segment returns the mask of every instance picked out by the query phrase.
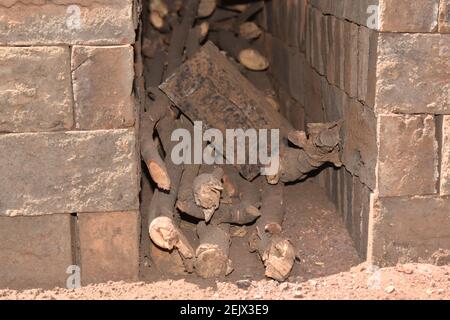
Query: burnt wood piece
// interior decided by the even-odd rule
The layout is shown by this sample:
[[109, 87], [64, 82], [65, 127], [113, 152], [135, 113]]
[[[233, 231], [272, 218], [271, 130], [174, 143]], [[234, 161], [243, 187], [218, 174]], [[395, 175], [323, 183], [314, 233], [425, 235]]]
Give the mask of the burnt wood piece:
[[220, 30], [218, 33], [218, 44], [220, 48], [230, 54], [234, 59], [238, 61], [249, 70], [260, 71], [266, 70], [269, 66], [269, 62], [267, 58], [262, 54], [251, 44], [247, 40], [238, 37], [232, 32], [224, 30]]
[[[153, 266], [155, 266], [161, 273], [169, 275], [184, 275], [187, 273], [182, 258], [177, 250], [168, 251], [160, 248], [154, 244], [152, 242], [149, 237], [142, 237], [141, 244], [144, 257], [149, 257]], [[153, 196], [153, 191], [147, 177], [143, 174], [142, 178], [141, 195], [141, 206], [142, 226], [148, 226], [148, 216], [147, 214], [150, 207]], [[144, 234], [147, 232], [143, 230]]]
[[295, 260], [295, 251], [290, 241], [282, 236], [282, 223], [284, 218], [285, 206], [283, 198], [283, 185], [277, 185], [273, 186], [266, 184], [263, 189], [262, 201], [261, 216], [256, 223], [256, 230], [251, 236], [249, 242], [251, 251], [256, 251], [261, 259], [265, 267], [265, 275], [270, 278], [280, 281], [286, 280], [292, 270]]
[[168, 66], [166, 72], [166, 77], [172, 75], [178, 67], [182, 64], [184, 51], [189, 32], [193, 26], [196, 16], [199, 4], [199, 0], [188, 0], [186, 5], [183, 10], [183, 18], [181, 23], [174, 23], [172, 35], [169, 48], [168, 57]]
[[211, 16], [216, 9], [217, 5], [217, 0], [200, 0], [200, 3], [198, 9], [198, 13], [197, 13], [199, 18], [205, 18]]
[[243, 225], [254, 222], [261, 214], [259, 210], [261, 206], [261, 194], [256, 184], [249, 182], [241, 177], [237, 171], [232, 166], [225, 166], [224, 186], [228, 185], [229, 186], [224, 188], [229, 190], [231, 202], [222, 201], [220, 206], [214, 217], [215, 223], [228, 223], [240, 225]]
[[221, 7], [217, 8], [208, 20], [212, 23], [219, 22], [220, 22], [234, 18], [238, 16], [240, 14], [237, 12], [232, 10], [228, 10], [224, 8], [219, 8]]
[[210, 221], [214, 213], [219, 206], [221, 197], [221, 193], [223, 189], [222, 179], [224, 173], [221, 168], [217, 168], [212, 171], [214, 172], [207, 173], [203, 173], [199, 175], [194, 179], [192, 187], [193, 189], [193, 194], [196, 205], [200, 207], [204, 214], [205, 221], [208, 222]]
[[[182, 112], [193, 121], [202, 121], [206, 128], [218, 128], [226, 137], [226, 129], [280, 129], [280, 137], [287, 137], [288, 133], [293, 130], [291, 124], [272, 108], [265, 98], [228, 60], [213, 43], [207, 42], [196, 55], [181, 66], [178, 71], [166, 80], [160, 87]], [[261, 172], [258, 165], [243, 165], [240, 169], [246, 179], [252, 180]]]
[[244, 39], [247, 40], [252, 40], [256, 39], [260, 37], [262, 33], [262, 31], [256, 23], [252, 22], [244, 22], [239, 28], [239, 36]]
[[309, 173], [320, 167], [326, 163], [331, 163], [338, 167], [342, 166], [340, 159], [339, 150], [341, 122], [330, 123], [308, 124], [308, 136], [303, 131], [293, 131], [288, 136], [289, 141], [299, 148], [286, 148], [281, 155], [280, 163], [279, 176], [280, 181], [285, 182], [293, 182], [307, 178]]
[[200, 207], [195, 204], [195, 202], [192, 188], [194, 179], [198, 176], [200, 165], [190, 164], [192, 165], [185, 165], [185, 170], [184, 170], [180, 185], [180, 189], [178, 194], [178, 198], [176, 204], [177, 209], [184, 213], [201, 220], [205, 218], [203, 211]]
[[170, 190], [171, 186], [171, 180], [164, 161], [163, 161], [153, 137], [157, 123], [168, 114], [170, 102], [164, 94], [157, 88], [153, 90], [154, 96], [154, 101], [152, 101], [145, 95], [146, 112], [141, 111], [139, 137], [140, 141], [141, 155], [148, 169], [153, 181], [157, 184], [158, 188], [165, 190]]
[[157, 50], [153, 58], [147, 62], [146, 70], [147, 68], [145, 82], [146, 80], [146, 88], [156, 87], [161, 84], [164, 71], [165, 64], [167, 60], [167, 54], [162, 50]]
[[257, 1], [259, 2], [254, 2], [248, 5], [245, 10], [241, 13], [239, 15], [235, 21], [234, 26], [234, 30], [238, 31], [241, 24], [245, 23], [247, 21], [252, 17], [259, 12], [264, 9], [264, 1]]
[[230, 274], [233, 270], [232, 263], [229, 257], [229, 251], [231, 239], [230, 234], [230, 226], [227, 224], [210, 224], [208, 225], [202, 221], [197, 226], [197, 233], [199, 237], [200, 244], [196, 250], [195, 269], [196, 274], [203, 278], [214, 278]]
[[178, 193], [179, 186], [183, 170], [183, 166], [175, 165], [171, 159], [170, 152], [175, 144], [171, 139], [171, 133], [178, 127], [175, 123], [175, 121], [171, 116], [167, 116], [159, 121], [157, 128], [158, 133], [166, 153], [165, 164], [171, 179], [171, 188], [169, 192], [158, 190], [155, 191], [149, 211], [149, 234], [152, 241], [162, 249], [170, 250], [177, 249], [184, 260], [186, 269], [192, 271], [193, 260], [195, 256], [194, 250], [185, 236], [177, 226], [174, 220], [175, 204]]

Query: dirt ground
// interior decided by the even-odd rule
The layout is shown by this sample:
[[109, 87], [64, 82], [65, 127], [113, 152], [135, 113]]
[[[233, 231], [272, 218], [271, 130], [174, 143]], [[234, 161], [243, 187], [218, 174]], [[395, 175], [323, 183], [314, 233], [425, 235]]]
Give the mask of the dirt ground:
[[450, 265], [441, 267], [419, 264], [400, 265], [380, 270], [362, 263], [356, 252], [345, 228], [333, 205], [329, 202], [321, 188], [313, 180], [287, 187], [286, 192], [287, 215], [284, 225], [287, 235], [296, 247], [298, 258], [288, 282], [280, 283], [264, 278], [264, 269], [257, 255], [248, 251], [247, 240], [252, 230], [251, 226], [234, 230], [235, 235], [230, 254], [235, 266], [234, 272], [226, 278], [207, 281], [191, 275], [176, 278], [161, 273], [148, 261], [142, 261], [142, 282], [132, 283], [120, 282], [86, 286], [80, 289], [70, 290], [58, 288], [49, 291], [38, 289], [22, 291], [0, 290], [0, 300], [9, 299], [190, 299], [244, 299], [248, 300], [259, 299], [450, 299]]

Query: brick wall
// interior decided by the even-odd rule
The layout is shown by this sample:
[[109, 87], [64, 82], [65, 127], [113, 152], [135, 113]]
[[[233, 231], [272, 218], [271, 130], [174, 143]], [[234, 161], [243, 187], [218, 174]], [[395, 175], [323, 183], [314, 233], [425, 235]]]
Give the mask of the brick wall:
[[304, 114], [304, 120], [296, 124], [300, 129], [306, 122], [345, 120], [341, 136], [343, 169], [328, 168], [320, 174], [319, 179], [340, 211], [361, 255], [378, 265], [390, 265], [398, 262], [415, 261], [435, 262], [442, 261], [442, 256], [450, 256], [450, 224], [449, 171], [450, 141], [447, 133], [450, 129], [450, 0], [287, 0], [283, 1], [267, 1], [265, 14], [261, 21], [266, 30], [265, 45], [272, 62], [271, 70], [285, 105], [283, 112], [287, 115]]
[[133, 95], [136, 6], [132, 0], [90, 0], [62, 1], [0, 0], [0, 257], [0, 287], [16, 288], [66, 286], [66, 270], [71, 265], [81, 266], [82, 284], [99, 281], [136, 279], [138, 274], [139, 206], [139, 161], [136, 138], [136, 103]]

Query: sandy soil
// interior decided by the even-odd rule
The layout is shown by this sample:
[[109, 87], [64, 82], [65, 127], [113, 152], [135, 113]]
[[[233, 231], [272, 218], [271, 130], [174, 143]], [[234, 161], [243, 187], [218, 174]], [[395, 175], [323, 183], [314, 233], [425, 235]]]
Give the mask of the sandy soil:
[[417, 264], [410, 264], [381, 270], [377, 273], [368, 272], [364, 265], [357, 266], [350, 271], [297, 283], [288, 282], [280, 284], [270, 280], [262, 280], [239, 283], [240, 286], [247, 284], [249, 288], [239, 288], [236, 283], [218, 281], [211, 285], [206, 286], [186, 280], [167, 280], [150, 283], [127, 283], [119, 282], [88, 286], [83, 288], [74, 290], [58, 289], [47, 291], [36, 289], [19, 292], [10, 290], [0, 290], [0, 299], [123, 299], [143, 299], [147, 300], [158, 299], [243, 299], [247, 300], [270, 299], [446, 299], [450, 299], [450, 266], [440, 267]]
[[231, 257], [236, 267], [234, 272], [225, 278], [212, 281], [203, 280], [191, 275], [177, 278], [160, 272], [148, 261], [142, 261], [141, 277], [143, 281], [136, 283], [126, 283], [122, 282], [93, 285], [74, 290], [60, 289], [48, 290], [37, 289], [22, 291], [0, 290], [0, 299], [175, 299], [309, 299], [450, 299], [450, 265], [441, 267], [419, 264], [411, 264], [378, 270], [361, 262], [353, 246], [352, 241], [334, 207], [327, 199], [322, 189], [313, 180], [287, 187], [286, 194], [287, 212], [284, 226], [287, 234], [297, 249], [298, 258], [288, 282], [280, 283], [264, 278], [264, 270], [258, 256], [248, 251], [247, 240], [253, 226], [248, 226], [235, 232], [231, 249]]

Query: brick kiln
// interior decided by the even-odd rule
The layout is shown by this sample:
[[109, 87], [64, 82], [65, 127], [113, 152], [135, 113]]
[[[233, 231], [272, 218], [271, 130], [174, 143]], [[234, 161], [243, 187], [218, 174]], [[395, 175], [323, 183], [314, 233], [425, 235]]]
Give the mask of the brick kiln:
[[[254, 225], [249, 247], [265, 266], [266, 276], [284, 281], [296, 258], [296, 250], [283, 234], [283, 184], [301, 181], [314, 171], [317, 180], [338, 209], [361, 257], [381, 266], [410, 261], [448, 263], [450, 255], [450, 185], [449, 181], [450, 139], [450, 0], [274, 0], [270, 1], [158, 0], [74, 0], [68, 1], [0, 0], [0, 287], [15, 288], [65, 286], [73, 266], [81, 267], [81, 284], [115, 280], [137, 280], [145, 258], [157, 268], [173, 274], [194, 273], [205, 278], [224, 276], [232, 271], [234, 262], [229, 259], [230, 225]], [[168, 155], [175, 145], [170, 136], [175, 128], [193, 131], [193, 120], [223, 131], [227, 128], [280, 129], [280, 170], [266, 177], [258, 177], [260, 165], [175, 165]], [[184, 228], [195, 228], [197, 246], [185, 235]]]

